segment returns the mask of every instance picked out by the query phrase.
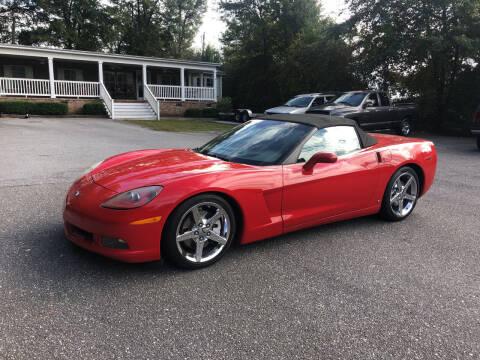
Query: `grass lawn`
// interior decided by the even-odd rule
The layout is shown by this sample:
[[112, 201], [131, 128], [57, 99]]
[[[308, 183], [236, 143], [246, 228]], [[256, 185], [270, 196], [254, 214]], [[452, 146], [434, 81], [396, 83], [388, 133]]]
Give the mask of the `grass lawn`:
[[203, 119], [170, 118], [165, 118], [165, 117], [160, 120], [125, 120], [126, 122], [159, 131], [184, 132], [189, 132], [228, 131], [236, 125], [218, 123]]

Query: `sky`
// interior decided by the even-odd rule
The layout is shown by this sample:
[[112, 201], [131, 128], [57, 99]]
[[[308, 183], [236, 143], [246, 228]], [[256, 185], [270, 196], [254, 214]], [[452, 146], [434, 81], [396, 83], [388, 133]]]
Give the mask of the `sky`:
[[[205, 32], [205, 43], [210, 44], [218, 48], [220, 47], [220, 42], [219, 40], [222, 33], [225, 29], [225, 25], [220, 19], [220, 14], [218, 11], [218, 0], [207, 0], [208, 4], [208, 10], [204, 17], [203, 23], [195, 39], [194, 44], [195, 47], [200, 48], [202, 41], [202, 36]], [[330, 16], [336, 20], [343, 20], [346, 18], [345, 9], [345, 4], [343, 0], [321, 0], [324, 15]]]

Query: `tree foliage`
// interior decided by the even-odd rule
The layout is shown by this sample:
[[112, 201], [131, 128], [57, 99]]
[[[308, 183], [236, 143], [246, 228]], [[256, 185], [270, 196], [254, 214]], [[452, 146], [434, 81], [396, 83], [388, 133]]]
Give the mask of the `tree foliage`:
[[225, 69], [227, 75], [225, 92], [232, 94], [236, 106], [247, 106], [259, 111], [283, 102], [290, 96], [303, 92], [342, 89], [347, 89], [357, 83], [351, 67], [352, 53], [345, 41], [337, 35], [333, 35], [328, 31], [334, 24], [320, 16], [320, 8], [316, 0], [245, 0], [224, 0], [220, 5], [227, 28], [222, 40], [224, 45]]
[[[452, 119], [466, 118], [465, 110], [471, 114], [473, 108], [463, 109], [458, 106], [465, 101], [458, 102], [459, 84], [467, 85], [468, 76], [478, 76], [478, 71], [473, 70], [480, 59], [480, 2], [476, 0], [378, 0], [373, 3], [367, 0], [349, 0], [350, 10], [354, 14], [350, 22], [353, 26], [350, 31], [355, 32], [358, 67], [366, 79], [384, 89], [389, 89], [420, 98], [424, 120], [430, 125], [440, 129], [451, 126]], [[480, 100], [473, 82], [467, 91], [472, 93], [468, 97]]]
[[22, 32], [28, 29], [29, 25], [36, 21], [36, 16], [39, 12], [39, 8], [35, 0], [0, 0], [0, 42], [6, 42], [14, 44], [19, 43], [19, 37]]

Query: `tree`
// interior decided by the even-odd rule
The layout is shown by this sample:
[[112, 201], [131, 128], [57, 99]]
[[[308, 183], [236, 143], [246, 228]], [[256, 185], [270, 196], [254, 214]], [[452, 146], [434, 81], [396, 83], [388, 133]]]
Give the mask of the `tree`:
[[0, 0], [0, 42], [8, 42], [17, 45], [20, 32], [28, 28], [28, 26], [34, 22], [34, 16], [39, 9], [35, 0]]
[[166, 42], [172, 39], [167, 33], [166, 28], [162, 22], [162, 2], [159, 0], [112, 0], [112, 5], [109, 9], [113, 21], [113, 25], [115, 36], [112, 40], [110, 47], [114, 52], [146, 56], [164, 56], [166, 53]]
[[283, 102], [289, 97], [302, 92], [348, 88], [354, 84], [354, 77], [350, 64], [352, 57], [347, 45], [341, 37], [329, 31], [333, 23], [321, 17], [319, 4], [314, 0], [224, 0], [220, 5], [227, 28], [223, 36], [226, 78], [225, 85], [225, 94], [232, 95], [236, 106], [244, 106], [260, 111]]
[[206, 62], [219, 63], [223, 62], [222, 55], [219, 50], [212, 46], [213, 45], [208, 44], [204, 48], [200, 49], [194, 49], [189, 52], [188, 51], [184, 57], [193, 60]]
[[201, 20], [206, 10], [206, 0], [165, 0], [165, 10], [162, 16], [162, 21], [165, 26], [167, 32], [170, 34], [171, 38], [169, 42], [167, 51], [170, 56], [177, 58], [181, 58], [185, 56], [186, 52], [191, 46], [195, 35], [198, 29], [201, 24]]
[[422, 103], [423, 118], [429, 119], [431, 125], [439, 129], [445, 128], [448, 119], [459, 116], [460, 109], [453, 102], [456, 85], [463, 74], [471, 71], [480, 58], [480, 2], [476, 0], [426, 0], [422, 1], [410, 0], [379, 0], [373, 3], [367, 0], [349, 0], [350, 11], [354, 14], [349, 23], [353, 25], [352, 30], [356, 32], [357, 40], [355, 44], [359, 68], [366, 78], [384, 88], [393, 87], [406, 94], [419, 96]]

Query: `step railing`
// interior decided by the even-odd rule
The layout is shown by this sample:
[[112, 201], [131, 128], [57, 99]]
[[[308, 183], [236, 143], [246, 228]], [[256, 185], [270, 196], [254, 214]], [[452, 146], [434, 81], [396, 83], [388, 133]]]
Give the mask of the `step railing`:
[[160, 106], [159, 102], [154, 95], [150, 89], [148, 85], [144, 84], [143, 93], [144, 91], [144, 97], [155, 113], [158, 121], [159, 119], [160, 121]]
[[99, 82], [72, 81], [60, 80], [54, 80], [55, 88], [55, 93], [57, 96], [68, 97], [99, 97]]
[[50, 81], [47, 79], [36, 79], [14, 78], [0, 77], [0, 95], [11, 95], [34, 96], [50, 96]]
[[115, 119], [114, 105], [114, 101], [111, 97], [104, 85], [103, 83], [99, 83], [99, 94], [105, 105], [111, 119]]

